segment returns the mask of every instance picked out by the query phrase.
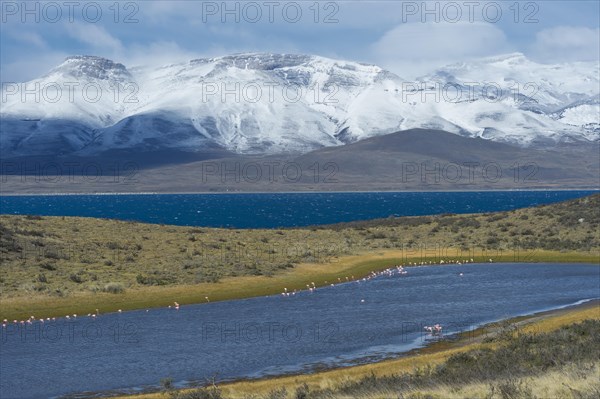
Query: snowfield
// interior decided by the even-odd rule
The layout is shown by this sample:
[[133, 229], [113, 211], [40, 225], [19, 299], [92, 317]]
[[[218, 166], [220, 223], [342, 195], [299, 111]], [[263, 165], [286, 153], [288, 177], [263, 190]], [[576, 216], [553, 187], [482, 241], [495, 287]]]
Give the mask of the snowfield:
[[446, 66], [415, 81], [408, 81], [377, 66], [306, 55], [249, 53], [197, 60], [157, 68], [141, 67], [128, 68], [124, 65], [104, 58], [89, 56], [71, 56], [43, 77], [24, 83], [5, 84], [3, 88], [0, 130], [0, 144], [3, 157], [31, 155], [92, 155], [115, 149], [147, 150], [172, 149], [194, 152], [221, 149], [241, 154], [303, 153], [317, 148], [342, 145], [375, 136], [413, 128], [435, 128], [462, 135], [516, 144], [523, 147], [578, 141], [598, 141], [600, 133], [599, 63], [538, 64], [517, 53]]

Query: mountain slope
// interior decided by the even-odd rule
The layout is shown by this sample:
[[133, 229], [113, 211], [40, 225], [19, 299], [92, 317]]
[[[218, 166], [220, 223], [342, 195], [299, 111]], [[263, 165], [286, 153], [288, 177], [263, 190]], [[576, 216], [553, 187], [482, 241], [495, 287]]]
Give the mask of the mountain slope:
[[456, 91], [453, 87], [461, 87], [462, 101], [446, 101], [433, 112], [466, 128], [480, 137], [526, 145], [547, 142], [570, 141], [582, 137], [587, 140], [598, 140], [600, 132], [600, 71], [598, 62], [583, 62], [564, 64], [541, 64], [533, 62], [520, 53], [502, 55], [471, 62], [448, 65], [418, 80], [426, 87], [446, 87], [446, 98], [454, 98]]
[[567, 151], [559, 147], [555, 150], [538, 150], [531, 148], [521, 148], [511, 145], [478, 138], [463, 137], [443, 131], [422, 129], [410, 130], [371, 138], [344, 146], [320, 149], [296, 158], [295, 161], [302, 165], [333, 163], [338, 168], [341, 182], [353, 182], [360, 181], [364, 184], [372, 184], [384, 189], [478, 189], [482, 188], [491, 189], [549, 187], [597, 187], [600, 167], [597, 155], [600, 149], [598, 143], [572, 147]]
[[[370, 138], [349, 144], [323, 148], [300, 155], [285, 154], [262, 156], [241, 155], [224, 151], [197, 153], [170, 151], [128, 154], [120, 151], [115, 151], [93, 158], [62, 158], [61, 162], [49, 159], [17, 159], [6, 164], [2, 188], [4, 194], [14, 193], [137, 192], [263, 192], [300, 191], [385, 191], [547, 189], [599, 189], [598, 178], [600, 174], [599, 143], [559, 145], [554, 149], [519, 148], [513, 145], [477, 138], [462, 137], [448, 132], [423, 129], [414, 129]], [[35, 166], [45, 164], [62, 166], [63, 174], [58, 176], [51, 175], [56, 169], [48, 169], [45, 176], [22, 176], [24, 164], [31, 173], [37, 172]], [[91, 164], [103, 173], [88, 177], [84, 166]]]
[[[146, 152], [172, 150], [191, 152], [226, 151], [241, 154], [260, 154], [305, 153], [315, 149], [352, 143], [367, 138], [415, 128], [444, 130], [468, 137], [478, 137], [522, 146], [552, 146], [558, 143], [597, 141], [600, 133], [598, 65], [593, 63], [546, 65], [532, 63], [520, 53], [449, 66], [412, 83], [376, 66], [304, 55], [248, 53], [193, 61], [156, 68], [140, 67], [132, 68], [100, 57], [86, 56], [70, 57], [43, 77], [20, 85], [17, 93], [4, 91], [0, 125], [0, 153], [5, 158], [44, 155], [96, 156], [111, 150]], [[39, 95], [25, 94], [25, 90], [32, 90]]]

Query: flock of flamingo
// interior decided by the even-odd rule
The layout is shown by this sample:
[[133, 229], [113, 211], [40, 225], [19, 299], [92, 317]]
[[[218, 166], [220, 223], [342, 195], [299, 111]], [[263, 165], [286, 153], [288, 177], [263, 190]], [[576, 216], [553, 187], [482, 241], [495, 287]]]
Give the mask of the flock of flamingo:
[[[407, 274], [407, 271], [400, 265], [396, 265], [379, 272], [371, 271], [368, 276], [361, 279], [356, 279], [353, 275], [349, 277], [347, 275], [344, 280], [340, 277], [338, 277], [337, 282], [339, 284], [354, 281], [358, 283], [362, 281], [367, 281], [375, 277], [384, 275], [391, 276], [395, 274]], [[282, 293], [281, 291], [281, 296], [285, 297], [294, 296], [298, 293], [304, 291], [295, 289], [292, 292], [288, 291], [288, 288], [284, 287]], [[310, 284], [306, 284], [307, 290], [311, 293], [315, 292], [317, 288], [315, 282], [311, 282]], [[328, 281], [324, 281], [324, 284], [330, 284], [331, 287], [335, 286], [335, 283], [329, 283]], [[365, 302], [362, 299], [361, 302]]]
[[[354, 281], [358, 283], [365, 282], [380, 276], [385, 276], [404, 275], [409, 273], [404, 269], [405, 265], [395, 265], [382, 271], [371, 271], [367, 276], [357, 280], [353, 275], [344, 279], [340, 278], [336, 279], [338, 284]], [[13, 320], [12, 323], [16, 325], [30, 325], [37, 321], [42, 324], [47, 322], [56, 321], [56, 317], [39, 318], [38, 320], [35, 316], [31, 316], [25, 320]], [[474, 263], [474, 258], [462, 260], [440, 260], [438, 264], [455, 264], [459, 265], [463, 264]], [[431, 326], [425, 326], [424, 329], [433, 334], [441, 334], [443, 328], [438, 324]], [[298, 293], [304, 291], [295, 289], [291, 292], [284, 286], [281, 296], [285, 297], [294, 296]], [[419, 262], [408, 262], [407, 266], [417, 266], [434, 265], [433, 261], [423, 261]], [[311, 293], [315, 292], [317, 287], [314, 281], [306, 285], [307, 290]], [[95, 313], [88, 313], [87, 318], [96, 319], [100, 314], [99, 310], [95, 308]], [[176, 301], [172, 304], [166, 308], [176, 310], [180, 310], [180, 304]], [[77, 319], [78, 314], [73, 314], [63, 317], [68, 320], [72, 320]], [[11, 323], [5, 318], [2, 323], [2, 328], [5, 328]], [[210, 302], [209, 298], [205, 297], [206, 302]], [[489, 258], [489, 262], [492, 263], [493, 259]], [[365, 303], [364, 298], [359, 301]], [[121, 308], [116, 311], [122, 313]], [[459, 276], [463, 276], [463, 273], [459, 273]], [[335, 283], [329, 283], [332, 287]], [[328, 284], [328, 280], [323, 283]], [[147, 308], [145, 312], [150, 312]]]
[[[38, 319], [32, 315], [28, 319], [24, 320], [13, 320], [11, 324], [18, 325], [31, 325], [35, 322], [39, 322], [41, 324], [48, 322], [56, 321], [58, 319], [55, 317], [40, 318]], [[99, 309], [95, 309], [95, 313], [88, 313], [87, 317], [95, 320], [100, 314]], [[76, 313], [71, 315], [65, 315], [63, 319], [70, 320], [75, 320], [79, 317]], [[174, 302], [173, 305], [168, 305], [167, 308], [172, 309], [179, 310], [180, 306], [179, 302]], [[10, 323], [8, 319], [4, 319], [2, 323], [2, 328], [6, 328]], [[118, 309], [116, 313], [123, 313], [122, 309]], [[208, 297], [205, 297], [206, 301], [210, 302]], [[146, 309], [146, 313], [150, 311], [149, 309]]]
[[[11, 324], [20, 325], [31, 325], [37, 322], [43, 324], [49, 322], [53, 322], [58, 319], [55, 317], [39, 318], [39, 319], [32, 315], [28, 319], [24, 320], [13, 320]], [[89, 318], [94, 319], [100, 315], [99, 310], [95, 308], [95, 313], [88, 313], [87, 316]], [[63, 319], [70, 320], [75, 320], [79, 317], [76, 313], [71, 315], [65, 315]], [[6, 328], [10, 324], [8, 320], [4, 319], [2, 323], [2, 328]], [[118, 312], [120, 313], [123, 311], [119, 308]]]
[[424, 329], [433, 335], [437, 335], [441, 334], [443, 329], [441, 325], [440, 324], [436, 324], [432, 326], [424, 326]]

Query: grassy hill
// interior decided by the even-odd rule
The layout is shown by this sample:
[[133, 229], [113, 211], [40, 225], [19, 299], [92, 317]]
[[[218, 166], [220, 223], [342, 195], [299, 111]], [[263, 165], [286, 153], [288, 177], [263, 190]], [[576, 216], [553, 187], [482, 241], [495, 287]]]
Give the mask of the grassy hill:
[[382, 269], [398, 263], [437, 263], [443, 261], [539, 261], [598, 262], [600, 251], [600, 193], [592, 196], [550, 205], [496, 213], [392, 218], [315, 227], [272, 230], [197, 228], [146, 224], [102, 219], [68, 217], [0, 216], [0, 290], [5, 317], [26, 314], [35, 311], [60, 315], [74, 307], [83, 312], [102, 306], [103, 310], [128, 309], [170, 304], [175, 296], [181, 304], [203, 301], [207, 295], [213, 300], [279, 293], [282, 286], [301, 289], [311, 280], [321, 285], [347, 278], [358, 278], [375, 269]]

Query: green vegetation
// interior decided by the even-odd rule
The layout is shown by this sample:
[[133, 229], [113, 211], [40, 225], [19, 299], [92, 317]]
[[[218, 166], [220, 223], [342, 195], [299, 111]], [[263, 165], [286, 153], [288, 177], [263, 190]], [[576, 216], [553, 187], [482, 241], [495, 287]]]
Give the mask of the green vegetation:
[[181, 303], [203, 302], [208, 295], [211, 301], [277, 293], [284, 287], [301, 289], [311, 280], [320, 285], [337, 282], [339, 278], [364, 276], [372, 270], [386, 268], [392, 264], [414, 262], [437, 263], [441, 260], [513, 261], [597, 262], [600, 251], [600, 195], [596, 195], [556, 204], [499, 213], [391, 218], [369, 221], [290, 229], [255, 230], [180, 227], [88, 218], [23, 216], [0, 215], [0, 292], [2, 300], [2, 317], [17, 318], [31, 314], [60, 317], [66, 312], [87, 313], [99, 307], [103, 311], [165, 306], [175, 300]]

